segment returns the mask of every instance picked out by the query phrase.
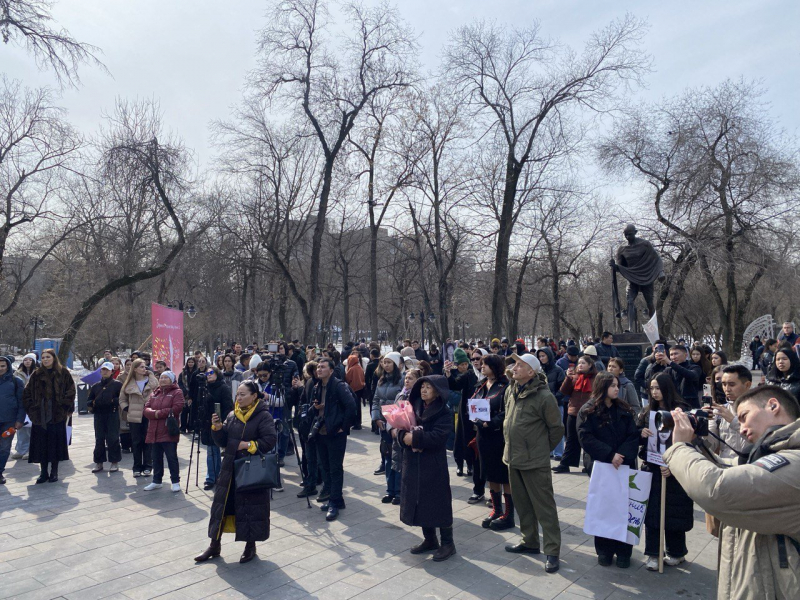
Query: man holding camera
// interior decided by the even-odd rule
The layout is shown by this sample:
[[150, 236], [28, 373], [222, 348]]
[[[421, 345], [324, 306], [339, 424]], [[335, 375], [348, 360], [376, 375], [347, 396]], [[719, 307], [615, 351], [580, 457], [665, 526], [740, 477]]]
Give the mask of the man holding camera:
[[689, 360], [687, 348], [682, 345], [677, 345], [670, 348], [668, 358], [664, 346], [658, 343], [654, 348], [654, 363], [647, 368], [645, 376], [646, 381], [650, 382], [657, 374], [663, 371], [669, 374], [682, 398], [692, 408], [700, 408], [699, 398], [701, 386], [704, 376], [700, 365]]
[[721, 521], [718, 599], [797, 599], [800, 594], [800, 406], [792, 395], [777, 386], [767, 385], [745, 392], [734, 403], [741, 433], [753, 446], [743, 464], [716, 458], [692, 445], [695, 433], [689, 416], [680, 411], [673, 411], [674, 425], [673, 444], [663, 456], [672, 474], [696, 503]]

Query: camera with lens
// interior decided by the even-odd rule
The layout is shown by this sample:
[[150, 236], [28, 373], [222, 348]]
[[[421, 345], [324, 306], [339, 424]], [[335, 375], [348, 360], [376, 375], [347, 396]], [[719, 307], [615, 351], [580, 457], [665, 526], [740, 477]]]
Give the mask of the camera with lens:
[[[687, 416], [697, 436], [701, 437], [705, 437], [709, 435], [709, 422], [710, 414], [706, 410], [700, 409], [695, 409], [685, 413]], [[655, 421], [656, 428], [660, 432], [668, 432], [673, 430], [675, 425], [674, 418], [670, 411], [665, 411], [661, 410], [656, 412]]]
[[323, 423], [323, 419], [320, 417], [316, 417], [311, 424], [311, 428], [309, 432], [307, 440], [312, 442], [318, 436], [320, 429]]

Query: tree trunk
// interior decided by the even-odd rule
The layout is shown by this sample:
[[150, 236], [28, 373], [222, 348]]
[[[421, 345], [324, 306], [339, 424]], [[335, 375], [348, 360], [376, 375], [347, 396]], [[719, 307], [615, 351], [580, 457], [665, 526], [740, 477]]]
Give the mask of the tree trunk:
[[501, 213], [501, 217], [499, 223], [495, 261], [494, 285], [492, 299], [492, 314], [491, 323], [493, 335], [500, 335], [504, 333], [502, 329], [508, 309], [507, 295], [508, 291], [508, 262], [511, 238], [513, 230], [513, 215], [514, 203], [520, 171], [514, 159], [513, 153], [510, 149], [507, 157], [506, 176]]
[[322, 243], [325, 230], [328, 204], [332, 181], [332, 172], [335, 155], [326, 156], [323, 177], [323, 183], [319, 199], [319, 205], [312, 240], [312, 250], [310, 260], [310, 266], [309, 281], [310, 285], [308, 307], [308, 312], [304, 317], [305, 321], [303, 332], [304, 340], [312, 339], [314, 334], [314, 325], [318, 319], [319, 309], [319, 298], [321, 293], [320, 282], [320, 259], [322, 252]]

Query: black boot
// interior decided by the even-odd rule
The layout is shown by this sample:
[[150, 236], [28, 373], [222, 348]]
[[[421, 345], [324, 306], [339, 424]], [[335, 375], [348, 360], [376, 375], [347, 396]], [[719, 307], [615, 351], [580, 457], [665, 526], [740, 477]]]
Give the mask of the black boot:
[[50, 475], [48, 481], [51, 482], [57, 482], [59, 478], [58, 477], [58, 464], [57, 462], [53, 462], [52, 464], [51, 462]]
[[47, 482], [49, 479], [49, 475], [48, 470], [47, 463], [41, 463], [40, 468], [41, 469], [40, 476], [36, 480], [35, 484], [41, 484]]
[[256, 546], [255, 542], [247, 542], [243, 553], [240, 558], [239, 563], [246, 563], [252, 560], [256, 555]]
[[435, 535], [432, 537], [425, 537], [423, 541], [419, 544], [411, 548], [410, 551], [411, 554], [421, 554], [427, 552], [437, 551], [440, 547], [438, 540]]
[[204, 562], [208, 560], [219, 556], [221, 552], [221, 540], [211, 540], [208, 548], [202, 553], [194, 558], [195, 562]]
[[490, 495], [492, 503], [492, 510], [489, 516], [483, 520], [482, 525], [483, 528], [489, 528], [492, 521], [501, 517], [502, 515], [502, 494], [498, 491], [490, 491]]
[[511, 494], [504, 494], [506, 509], [501, 517], [491, 522], [490, 529], [498, 531], [512, 528], [515, 526], [514, 513], [514, 506]]

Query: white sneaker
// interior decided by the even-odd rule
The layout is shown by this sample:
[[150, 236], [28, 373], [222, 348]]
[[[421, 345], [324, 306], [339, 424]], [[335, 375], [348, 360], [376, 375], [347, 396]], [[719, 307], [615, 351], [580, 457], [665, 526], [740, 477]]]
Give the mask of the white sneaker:
[[15, 452], [10, 455], [11, 460], [12, 459], [17, 460], [22, 459], [24, 455], [16, 452]]
[[648, 557], [646, 564], [646, 569], [650, 571], [658, 571], [658, 558], [656, 557]]
[[685, 557], [677, 557], [665, 556], [664, 563], [669, 566], [677, 566], [685, 561]]
[[144, 487], [144, 491], [151, 491], [162, 488], [162, 483], [152, 483], [151, 481], [151, 483]]
[[116, 472], [119, 470], [118, 463], [112, 463], [110, 468], [110, 472]]
[[174, 493], [180, 492], [181, 490], [181, 488], [180, 483], [172, 483], [171, 487], [171, 491]]

